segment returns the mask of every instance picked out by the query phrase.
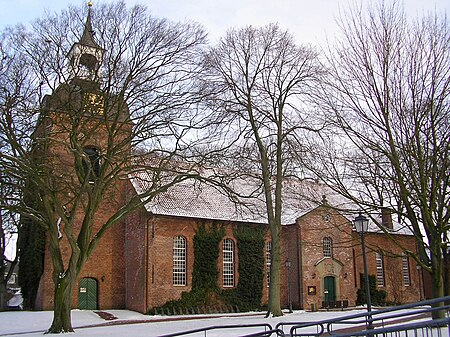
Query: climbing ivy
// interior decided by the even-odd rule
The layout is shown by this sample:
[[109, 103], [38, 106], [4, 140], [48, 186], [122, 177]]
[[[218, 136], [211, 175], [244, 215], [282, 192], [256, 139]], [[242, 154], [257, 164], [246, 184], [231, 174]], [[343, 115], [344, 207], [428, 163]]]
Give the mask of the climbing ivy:
[[223, 227], [219, 227], [215, 222], [209, 228], [204, 223], [200, 223], [193, 240], [194, 246], [194, 265], [192, 287], [192, 291], [203, 290], [210, 290], [217, 291], [218, 287], [217, 283], [218, 275], [217, 263], [219, 254], [219, 245], [225, 233]]
[[223, 228], [216, 223], [209, 225], [202, 220], [198, 225], [193, 241], [194, 247], [194, 260], [192, 288], [190, 292], [184, 292], [179, 300], [169, 301], [159, 308], [154, 308], [155, 313], [168, 311], [175, 312], [177, 308], [190, 308], [202, 306], [209, 306], [215, 304], [219, 290], [217, 285], [218, 273], [217, 267], [219, 252], [219, 245], [225, 233]]
[[239, 265], [238, 267], [239, 275], [239, 281], [236, 288], [232, 290], [230, 296], [233, 303], [230, 304], [237, 306], [242, 310], [246, 311], [251, 310], [258, 310], [261, 306], [261, 302], [264, 279], [264, 236], [265, 230], [261, 227], [251, 227], [247, 225], [239, 225], [234, 231], [234, 235], [237, 241]]
[[19, 264], [18, 279], [24, 301], [23, 303], [24, 309], [30, 310], [34, 309], [40, 279], [43, 272], [44, 262], [45, 234], [45, 230], [40, 226], [32, 221], [31, 219], [22, 217], [21, 222], [18, 239], [19, 255]]
[[239, 281], [236, 288], [228, 290], [221, 290], [218, 285], [218, 260], [220, 249], [220, 244], [225, 234], [224, 228], [216, 223], [208, 225], [204, 222], [200, 222], [193, 240], [194, 244], [194, 263], [192, 287], [192, 291], [183, 293], [179, 300], [171, 301], [159, 308], [154, 309], [154, 313], [169, 312], [181, 312], [186, 311], [190, 308], [197, 308], [201, 306], [223, 306], [244, 311], [260, 309], [264, 276], [264, 229], [260, 227], [251, 227], [247, 225], [238, 225], [233, 233], [237, 241]]

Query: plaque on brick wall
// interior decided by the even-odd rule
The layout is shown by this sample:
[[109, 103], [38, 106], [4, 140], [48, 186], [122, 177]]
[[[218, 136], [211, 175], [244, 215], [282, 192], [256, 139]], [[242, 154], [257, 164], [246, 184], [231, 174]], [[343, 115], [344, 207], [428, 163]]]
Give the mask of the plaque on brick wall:
[[308, 286], [308, 295], [316, 295], [316, 286]]

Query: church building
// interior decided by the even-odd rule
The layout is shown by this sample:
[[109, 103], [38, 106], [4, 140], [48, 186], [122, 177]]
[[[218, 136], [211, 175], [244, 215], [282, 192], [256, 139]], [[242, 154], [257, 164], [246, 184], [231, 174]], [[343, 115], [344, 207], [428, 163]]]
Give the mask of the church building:
[[[214, 280], [217, 297], [210, 297], [205, 305], [229, 308], [237, 304], [226, 297], [234, 290], [241, 297], [245, 289], [256, 289], [254, 296], [261, 308], [268, 302], [271, 256], [271, 241], [263, 201], [255, 199], [252, 207], [239, 207], [217, 189], [188, 179], [172, 187], [133, 212], [125, 220], [109, 228], [83, 267], [72, 295], [72, 308], [89, 309], [129, 309], [144, 313], [174, 305], [190, 292], [197, 291], [205, 280], [198, 276], [200, 265], [212, 259], [217, 274]], [[321, 184], [309, 181], [286, 181], [283, 199], [283, 216], [281, 234], [282, 263], [281, 280], [281, 300], [283, 308], [314, 310], [322, 308], [342, 308], [358, 305], [358, 290], [365, 289], [360, 277], [364, 270], [360, 236], [352, 225], [358, 210]], [[101, 66], [104, 51], [94, 38], [89, 7], [89, 12], [82, 36], [69, 53], [73, 77], [70, 83], [63, 84], [44, 100], [44, 116], [35, 132], [42, 137], [56, 134], [60, 137], [69, 137], [71, 126], [63, 108], [82, 99], [84, 105], [82, 118], [86, 121], [82, 126], [87, 128], [85, 153], [90, 159], [94, 173], [101, 168], [101, 155], [105, 149], [106, 128], [98, 127], [99, 121], [109, 122], [101, 113], [104, 102], [95, 74]], [[371, 221], [370, 231], [365, 235], [368, 274], [373, 276], [374, 286], [380, 294], [385, 293], [384, 302], [390, 304], [419, 301], [421, 280], [415, 264], [405, 251], [416, 251], [415, 237], [399, 226], [388, 210], [380, 209], [380, 214], [372, 214], [372, 219], [378, 220], [382, 230]], [[100, 206], [94, 222], [100, 224], [108, 219], [132, 195], [139, 195], [149, 187], [151, 177], [141, 170], [127, 174], [128, 178], [118, 180]], [[37, 293], [36, 309], [49, 310], [53, 308], [54, 285], [52, 279], [52, 263], [47, 240], [44, 252], [44, 266]], [[66, 149], [55, 146], [49, 150], [46, 160], [58, 170], [70, 171], [74, 161]], [[206, 236], [214, 230], [220, 234], [217, 238], [217, 258], [204, 254], [205, 261], [197, 254], [201, 235]], [[123, 126], [121, 141], [127, 141], [132, 128], [126, 103], [118, 100], [112, 110], [119, 111]], [[249, 246], [243, 240], [246, 231], [253, 231], [259, 256], [245, 256]], [[258, 278], [256, 283], [247, 284], [252, 275]], [[252, 181], [242, 181], [241, 186], [251, 187]], [[77, 98], [72, 94], [77, 87], [81, 96]], [[402, 244], [403, 249], [387, 236]], [[187, 310], [180, 303], [180, 311]]]

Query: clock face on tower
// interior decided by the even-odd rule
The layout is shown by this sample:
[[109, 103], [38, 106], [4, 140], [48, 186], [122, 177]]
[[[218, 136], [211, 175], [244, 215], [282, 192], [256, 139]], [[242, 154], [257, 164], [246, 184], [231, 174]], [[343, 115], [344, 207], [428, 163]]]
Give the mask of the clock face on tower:
[[89, 113], [100, 115], [103, 115], [104, 111], [104, 99], [102, 95], [93, 93], [85, 93], [84, 112]]

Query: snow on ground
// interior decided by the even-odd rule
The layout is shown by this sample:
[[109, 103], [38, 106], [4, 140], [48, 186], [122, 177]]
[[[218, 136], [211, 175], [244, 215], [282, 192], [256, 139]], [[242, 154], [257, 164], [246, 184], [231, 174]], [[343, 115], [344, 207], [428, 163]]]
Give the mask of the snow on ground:
[[[265, 318], [264, 313], [240, 314], [218, 314], [214, 315], [176, 316], [149, 316], [126, 310], [106, 310], [118, 318], [112, 321], [106, 321], [98, 316], [94, 311], [82, 310], [72, 310], [72, 323], [75, 330], [75, 337], [98, 337], [102, 336], [120, 337], [124, 336], [137, 337], [152, 337], [192, 329], [211, 326], [262, 323], [269, 323], [274, 329], [277, 322], [305, 322], [318, 321], [361, 313], [362, 309], [349, 311], [315, 312], [295, 311], [276, 318]], [[52, 311], [38, 311], [34, 312], [22, 311], [11, 311], [7, 312], [0, 312], [0, 336], [41, 336], [51, 324], [52, 318]], [[217, 330], [209, 331], [207, 336], [211, 337], [234, 336], [253, 333], [262, 329], [241, 328], [236, 330]], [[131, 323], [143, 320], [147, 321], [144, 323]], [[205, 336], [204, 333], [190, 336]], [[313, 327], [311, 331], [316, 331]]]

